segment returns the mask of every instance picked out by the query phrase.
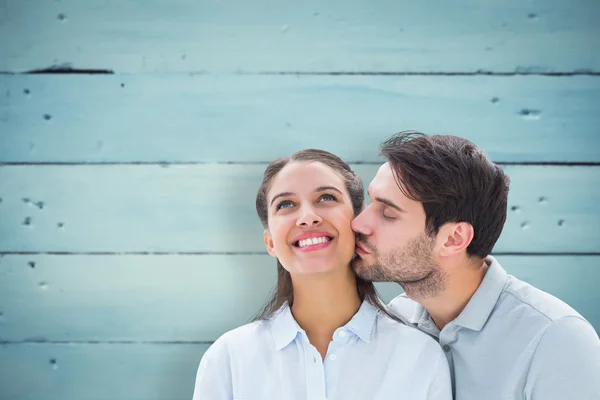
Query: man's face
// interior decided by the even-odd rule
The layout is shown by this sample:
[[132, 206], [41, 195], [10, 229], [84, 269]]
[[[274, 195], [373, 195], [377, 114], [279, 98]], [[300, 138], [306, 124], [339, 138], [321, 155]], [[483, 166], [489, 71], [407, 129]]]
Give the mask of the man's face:
[[434, 250], [435, 238], [431, 238], [425, 234], [426, 215], [421, 202], [409, 199], [400, 189], [390, 165], [387, 163], [382, 165], [369, 187], [368, 192], [372, 202], [352, 221], [352, 228], [357, 233], [356, 248], [357, 257], [353, 261], [353, 268], [357, 275], [366, 280], [384, 282], [392, 281], [401, 284], [409, 297], [422, 299], [436, 296], [444, 287], [445, 275], [435, 263]]

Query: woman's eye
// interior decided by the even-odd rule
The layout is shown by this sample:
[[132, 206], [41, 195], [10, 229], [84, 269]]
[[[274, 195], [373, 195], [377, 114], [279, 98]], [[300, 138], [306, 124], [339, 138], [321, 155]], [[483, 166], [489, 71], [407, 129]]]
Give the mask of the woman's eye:
[[276, 207], [276, 210], [279, 210], [284, 208], [288, 208], [288, 207], [293, 205], [294, 204], [290, 201], [288, 200], [284, 200], [280, 202], [279, 202]]
[[337, 201], [337, 197], [331, 194], [325, 194], [321, 196], [320, 200], [335, 201]]

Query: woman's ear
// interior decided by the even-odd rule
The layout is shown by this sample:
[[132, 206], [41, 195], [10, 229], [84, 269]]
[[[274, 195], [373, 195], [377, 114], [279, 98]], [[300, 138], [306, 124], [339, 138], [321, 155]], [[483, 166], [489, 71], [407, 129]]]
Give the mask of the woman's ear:
[[264, 234], [264, 242], [268, 253], [273, 257], [277, 257], [274, 248], [272, 237], [268, 229], [265, 229]]

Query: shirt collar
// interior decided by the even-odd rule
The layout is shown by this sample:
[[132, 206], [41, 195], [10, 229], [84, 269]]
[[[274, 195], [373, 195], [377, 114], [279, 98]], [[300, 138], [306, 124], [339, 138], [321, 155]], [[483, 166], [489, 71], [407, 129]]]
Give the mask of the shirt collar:
[[434, 323], [426, 309], [420, 304], [415, 302], [414, 311], [412, 315], [409, 319], [409, 322], [416, 325], [419, 329], [428, 333], [438, 338], [440, 332], [438, 327]]
[[293, 316], [287, 302], [286, 302], [275, 313], [271, 318], [271, 331], [274, 339], [276, 350], [281, 350], [292, 342], [296, 337], [299, 332], [304, 332], [300, 326], [298, 325]]
[[[480, 285], [463, 310], [453, 322], [455, 324], [476, 331], [481, 330], [491, 314], [506, 283], [507, 274], [494, 257], [488, 256], [484, 259], [488, 265], [488, 269]], [[417, 325], [418, 327], [438, 336], [439, 330], [433, 321], [425, 308], [421, 304], [416, 304], [413, 314], [410, 318], [410, 322]]]
[[378, 311], [372, 304], [365, 300], [364, 299], [358, 311], [344, 327], [356, 334], [361, 339], [367, 343], [370, 342], [373, 329], [378, 313]]
[[[271, 331], [274, 339], [276, 350], [281, 350], [295, 340], [299, 332], [305, 334], [304, 330], [297, 323], [292, 314], [288, 303], [284, 303], [280, 309], [275, 313], [271, 319]], [[365, 300], [362, 303], [358, 311], [344, 327], [356, 335], [369, 344], [378, 312], [375, 307]]]
[[480, 331], [488, 319], [492, 312], [505, 285], [507, 278], [507, 274], [494, 257], [489, 256], [484, 260], [488, 265], [488, 269], [480, 285], [463, 310], [453, 322], [456, 324], [475, 331]]

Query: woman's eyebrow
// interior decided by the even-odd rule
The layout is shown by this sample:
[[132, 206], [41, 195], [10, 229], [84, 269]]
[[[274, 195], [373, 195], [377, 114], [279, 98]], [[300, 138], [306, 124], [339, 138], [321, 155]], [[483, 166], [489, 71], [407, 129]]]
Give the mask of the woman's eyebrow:
[[337, 189], [336, 187], [330, 186], [321, 186], [316, 189], [315, 188], [315, 192], [319, 192], [328, 190], [332, 190], [336, 191], [341, 194], [343, 194], [341, 190]]
[[[315, 192], [319, 192], [329, 190], [333, 190], [343, 195], [343, 192], [335, 187], [331, 186], [321, 186], [317, 188], [316, 187]], [[270, 206], [272, 206], [275, 200], [280, 197], [285, 197], [295, 195], [295, 193], [293, 192], [282, 192], [273, 197], [271, 201]]]
[[272, 202], [271, 200], [270, 206], [272, 206], [274, 201], [278, 198], [281, 197], [285, 197], [290, 196], [295, 194], [292, 192], [282, 192], [273, 197]]

